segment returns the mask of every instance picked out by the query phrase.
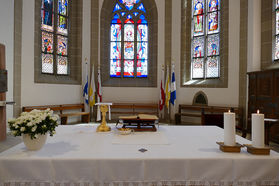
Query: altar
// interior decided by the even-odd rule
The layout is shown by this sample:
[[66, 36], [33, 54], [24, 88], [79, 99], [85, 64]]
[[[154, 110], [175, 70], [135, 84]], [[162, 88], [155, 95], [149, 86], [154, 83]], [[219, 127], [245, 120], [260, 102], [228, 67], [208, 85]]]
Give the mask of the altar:
[[[279, 153], [271, 151], [270, 155], [259, 156], [249, 154], [244, 147], [240, 153], [225, 153], [221, 151], [215, 141], [223, 141], [223, 129], [213, 126], [160, 126], [157, 132], [138, 132], [127, 135], [119, 135], [114, 125], [110, 125], [111, 131], [102, 133], [96, 132], [97, 125], [87, 124], [79, 124], [81, 125], [61, 126], [57, 127], [57, 134], [52, 137], [48, 137], [47, 142], [41, 150], [37, 151], [27, 151], [23, 143], [13, 147], [6, 151], [0, 153], [0, 186], [31, 186], [35, 185], [46, 186], [73, 186], [78, 185], [82, 186], [97, 185], [191, 185], [279, 185]], [[236, 141], [242, 144], [251, 144], [251, 141], [245, 139], [237, 135]]]

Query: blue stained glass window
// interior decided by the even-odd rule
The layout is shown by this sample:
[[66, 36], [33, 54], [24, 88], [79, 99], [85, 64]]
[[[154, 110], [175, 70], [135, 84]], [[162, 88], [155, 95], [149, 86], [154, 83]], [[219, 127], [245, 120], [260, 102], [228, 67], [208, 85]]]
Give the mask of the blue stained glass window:
[[146, 20], [144, 15], [141, 15], [140, 18], [137, 23], [140, 24], [147, 24], [147, 20]]
[[121, 23], [121, 22], [120, 18], [118, 14], [115, 14], [111, 22], [112, 23]]
[[117, 2], [116, 4], [113, 11], [114, 12], [118, 10], [121, 10], [122, 9]]
[[[69, 16], [68, 8], [69, 4], [68, 0], [41, 0], [41, 39], [42, 37], [41, 54], [42, 66], [41, 73], [57, 74], [61, 74], [66, 75], [68, 74], [68, 32], [69, 19], [68, 14]], [[55, 65], [58, 68], [54, 68]], [[54, 11], [54, 6], [55, 8], [56, 11]]]
[[[117, 11], [121, 9], [121, 11], [114, 14], [111, 21], [110, 41], [110, 77], [124, 78], [137, 77], [141, 78], [149, 76], [148, 75], [148, 21], [146, 20], [145, 9], [143, 3], [139, 2], [142, 0], [116, 0], [117, 2], [114, 8], [113, 12]], [[126, 9], [123, 9], [121, 4], [123, 4]], [[138, 20], [136, 24], [134, 20]]]
[[137, 60], [137, 77], [147, 77], [148, 71], [147, 73], [148, 67], [148, 60]]
[[134, 5], [138, 3], [140, 0], [119, 0], [119, 2], [125, 5], [126, 9], [130, 11], [131, 10], [133, 9]]
[[110, 76], [113, 77], [121, 77], [121, 61], [116, 59], [112, 59], [114, 60], [110, 60], [110, 64], [111, 68], [110, 69]]
[[138, 42], [137, 47], [137, 59], [147, 59], [147, 57], [148, 53], [147, 55], [148, 49], [148, 43], [146, 42]]
[[110, 57], [111, 55], [111, 59], [121, 59], [121, 43], [119, 42], [111, 42], [111, 50], [110, 50], [111, 52]]
[[145, 24], [139, 24], [137, 27], [137, 41], [141, 42], [142, 41], [148, 41], [148, 26]]
[[67, 14], [68, 0], [58, 0], [58, 8], [59, 14], [64, 15], [66, 16]]
[[216, 10], [220, 9], [219, 6], [219, 0], [209, 0], [208, 3], [208, 12], [218, 11]]
[[192, 0], [192, 32], [191, 51], [192, 49], [191, 56], [192, 60], [191, 61], [191, 73], [192, 71], [191, 78], [218, 78], [220, 74], [219, 72], [220, 66], [219, 48], [220, 48], [219, 38], [220, 26], [220, 4], [221, 0]]
[[121, 24], [111, 24], [111, 41], [121, 41]]
[[192, 6], [193, 11], [193, 15], [200, 15], [204, 13], [204, 0], [193, 0], [193, 8]]
[[124, 60], [124, 77], [133, 77], [134, 75], [134, 60]]
[[42, 5], [43, 3], [42, 8], [43, 8], [49, 11], [53, 11], [53, 0], [43, 0], [43, 1]]
[[142, 11], [146, 13], [146, 11], [142, 3], [141, 3], [137, 9]]

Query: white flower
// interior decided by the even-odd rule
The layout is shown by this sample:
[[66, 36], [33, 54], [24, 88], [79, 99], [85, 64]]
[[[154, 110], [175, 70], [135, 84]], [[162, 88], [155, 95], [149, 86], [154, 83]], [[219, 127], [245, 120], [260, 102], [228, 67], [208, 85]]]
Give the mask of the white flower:
[[25, 127], [21, 127], [20, 130], [22, 132], [26, 131], [25, 130]]
[[13, 131], [12, 134], [15, 135], [16, 135], [17, 131]]
[[15, 123], [16, 119], [14, 118], [10, 119], [9, 118], [8, 123]]
[[35, 134], [34, 137], [35, 139], [38, 138], [38, 134]]
[[43, 125], [43, 128], [46, 128], [46, 125]]
[[31, 121], [27, 123], [27, 126], [31, 127], [32, 125], [33, 127], [33, 122]]
[[32, 132], [35, 132], [37, 128], [37, 126], [35, 126], [32, 128]]

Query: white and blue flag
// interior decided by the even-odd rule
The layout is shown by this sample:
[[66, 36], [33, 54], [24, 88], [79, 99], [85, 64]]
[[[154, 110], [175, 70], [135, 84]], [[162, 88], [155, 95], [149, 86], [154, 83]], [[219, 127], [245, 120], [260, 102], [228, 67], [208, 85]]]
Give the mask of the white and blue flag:
[[176, 88], [175, 75], [174, 64], [172, 64], [172, 68], [171, 83], [171, 90], [170, 101], [173, 106], [175, 105], [176, 95]]
[[87, 63], [87, 59], [85, 60], [86, 62], [86, 81], [84, 85], [83, 91], [83, 95], [85, 103], [88, 105], [89, 104], [88, 89], [89, 84], [88, 83], [88, 78]]

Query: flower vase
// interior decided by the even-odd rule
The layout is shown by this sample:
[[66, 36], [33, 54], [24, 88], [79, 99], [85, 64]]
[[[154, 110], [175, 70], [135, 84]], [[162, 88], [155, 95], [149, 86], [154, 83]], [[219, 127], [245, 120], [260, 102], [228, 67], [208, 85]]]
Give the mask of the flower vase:
[[28, 150], [32, 150], [33, 151], [41, 149], [45, 143], [47, 138], [47, 134], [38, 134], [38, 137], [35, 139], [31, 139], [31, 136], [28, 134], [23, 134], [23, 141], [25, 145]]

